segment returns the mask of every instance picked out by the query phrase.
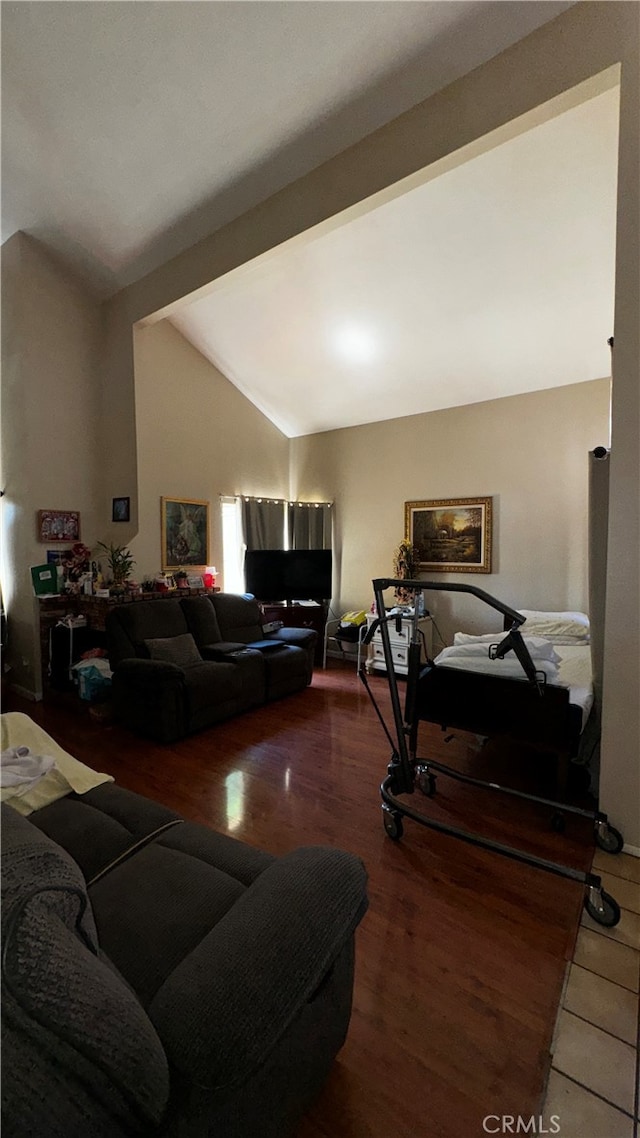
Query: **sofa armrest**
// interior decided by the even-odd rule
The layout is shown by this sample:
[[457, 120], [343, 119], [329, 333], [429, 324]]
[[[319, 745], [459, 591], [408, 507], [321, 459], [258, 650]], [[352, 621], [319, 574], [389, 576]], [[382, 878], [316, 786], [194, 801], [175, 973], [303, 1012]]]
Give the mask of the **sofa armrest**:
[[293, 627], [283, 626], [282, 628], [269, 634], [269, 637], [282, 642], [303, 647], [314, 647], [318, 638], [318, 634], [316, 630], [309, 627]]
[[172, 1064], [187, 1078], [205, 1088], [225, 1091], [242, 1083], [265, 1059], [302, 1008], [312, 997], [343, 947], [347, 943], [367, 908], [365, 867], [357, 857], [340, 850], [310, 847], [288, 853], [265, 870], [229, 911], [165, 981], [147, 1010]]
[[119, 662], [114, 674], [121, 680], [125, 680], [138, 686], [154, 686], [163, 681], [182, 681], [184, 677], [184, 670], [176, 664], [166, 661], [138, 658], [128, 658]]
[[200, 652], [204, 659], [223, 662], [228, 660], [229, 656], [246, 649], [247, 645], [241, 642], [218, 641], [218, 642], [200, 646]]

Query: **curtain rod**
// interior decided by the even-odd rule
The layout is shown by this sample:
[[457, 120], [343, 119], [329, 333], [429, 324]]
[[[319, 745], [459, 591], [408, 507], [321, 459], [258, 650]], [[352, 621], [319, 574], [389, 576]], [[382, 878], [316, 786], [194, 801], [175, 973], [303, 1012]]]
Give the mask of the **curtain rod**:
[[[329, 508], [333, 507], [333, 502], [326, 502], [308, 501], [302, 502], [295, 499], [278, 499], [267, 495], [261, 496], [255, 496], [243, 494], [237, 494], [231, 496], [247, 501], [266, 502], [274, 504], [280, 504], [304, 506], [318, 508], [325, 505]], [[228, 498], [230, 496], [221, 494], [219, 498]]]

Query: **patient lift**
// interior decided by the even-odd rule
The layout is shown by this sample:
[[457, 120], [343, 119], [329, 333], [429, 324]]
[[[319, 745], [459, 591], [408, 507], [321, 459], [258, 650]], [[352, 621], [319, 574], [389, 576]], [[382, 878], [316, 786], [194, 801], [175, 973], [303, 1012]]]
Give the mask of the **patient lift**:
[[[436, 792], [436, 775], [444, 775], [466, 784], [553, 808], [556, 821], [566, 813], [590, 819], [594, 822], [594, 840], [601, 849], [616, 854], [623, 848], [623, 837], [608, 821], [607, 815], [599, 811], [590, 811], [471, 777], [433, 760], [417, 758], [417, 741], [420, 716], [421, 681], [434, 665], [421, 663], [418, 596], [426, 590], [470, 593], [503, 615], [507, 632], [490, 654], [499, 660], [512, 650], [520, 662], [527, 680], [537, 688], [539, 697], [544, 700], [544, 676], [537, 672], [519, 629], [525, 619], [522, 615], [479, 588], [470, 585], [384, 578], [373, 580], [377, 616], [362, 642], [367, 645], [379, 628], [384, 652], [395, 730], [395, 741], [385, 722], [371, 689], [364, 666], [360, 667], [359, 674], [392, 748], [392, 756], [381, 789], [384, 830], [392, 840], [399, 841], [403, 834], [403, 818], [409, 818], [422, 825], [517, 861], [583, 884], [585, 890], [584, 907], [595, 921], [606, 927], [614, 927], [620, 921], [620, 909], [615, 899], [604, 891], [599, 876], [541, 858], [474, 833], [429, 818], [399, 796], [413, 794], [416, 786], [427, 799]], [[390, 587], [414, 590], [413, 627], [409, 653], [404, 716], [402, 709], [389, 635], [389, 623], [398, 619], [395, 614], [385, 614], [384, 591]], [[411, 619], [411, 613], [404, 612], [402, 617]]]

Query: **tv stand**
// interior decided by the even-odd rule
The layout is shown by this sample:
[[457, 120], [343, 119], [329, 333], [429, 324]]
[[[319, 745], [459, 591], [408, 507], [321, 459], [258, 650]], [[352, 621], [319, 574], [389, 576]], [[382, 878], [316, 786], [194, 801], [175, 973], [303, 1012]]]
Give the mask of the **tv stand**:
[[265, 622], [279, 620], [287, 627], [312, 628], [318, 633], [315, 654], [315, 664], [322, 664], [322, 658], [325, 628], [328, 612], [328, 603], [324, 601], [311, 601], [304, 603], [298, 603], [290, 601], [274, 603], [261, 603]]

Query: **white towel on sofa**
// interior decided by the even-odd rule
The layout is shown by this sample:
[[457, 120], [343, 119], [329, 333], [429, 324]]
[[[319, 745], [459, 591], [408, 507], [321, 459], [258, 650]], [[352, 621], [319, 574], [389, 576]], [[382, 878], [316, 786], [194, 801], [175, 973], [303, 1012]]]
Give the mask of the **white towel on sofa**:
[[0, 752], [0, 787], [5, 788], [13, 788], [13, 792], [18, 794], [25, 793], [39, 782], [44, 776], [55, 764], [55, 760], [50, 756], [33, 754], [28, 746], [14, 746]]
[[23, 793], [17, 794], [15, 786], [0, 787], [0, 799], [7, 802], [19, 812], [26, 815], [51, 803], [73, 791], [82, 794], [103, 783], [113, 781], [112, 776], [95, 771], [70, 755], [45, 731], [26, 714], [19, 712], [8, 712], [0, 715], [1, 740], [2, 751], [25, 747], [35, 754], [52, 758], [54, 763], [47, 772]]

